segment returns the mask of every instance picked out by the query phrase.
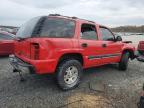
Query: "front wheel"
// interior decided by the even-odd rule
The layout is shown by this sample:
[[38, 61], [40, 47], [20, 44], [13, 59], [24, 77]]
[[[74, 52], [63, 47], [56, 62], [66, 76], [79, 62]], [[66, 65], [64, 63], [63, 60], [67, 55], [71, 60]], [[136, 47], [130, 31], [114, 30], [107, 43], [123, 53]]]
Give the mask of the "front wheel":
[[59, 87], [63, 90], [67, 90], [75, 88], [77, 85], [78, 87], [78, 85], [80, 81], [81, 75], [83, 68], [82, 70], [82, 66], [80, 62], [76, 60], [66, 60], [61, 63], [59, 65], [57, 69], [57, 80]]
[[130, 56], [129, 52], [125, 52], [125, 54], [124, 52], [119, 63], [119, 70], [123, 70], [123, 71], [127, 70], [129, 60], [129, 56]]

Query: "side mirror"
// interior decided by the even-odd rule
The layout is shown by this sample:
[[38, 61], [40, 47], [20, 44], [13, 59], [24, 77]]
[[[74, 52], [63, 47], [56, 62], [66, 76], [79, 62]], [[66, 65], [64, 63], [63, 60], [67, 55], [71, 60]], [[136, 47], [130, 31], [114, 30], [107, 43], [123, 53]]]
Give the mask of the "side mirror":
[[117, 36], [116, 39], [116, 41], [122, 41], [122, 37], [121, 36]]

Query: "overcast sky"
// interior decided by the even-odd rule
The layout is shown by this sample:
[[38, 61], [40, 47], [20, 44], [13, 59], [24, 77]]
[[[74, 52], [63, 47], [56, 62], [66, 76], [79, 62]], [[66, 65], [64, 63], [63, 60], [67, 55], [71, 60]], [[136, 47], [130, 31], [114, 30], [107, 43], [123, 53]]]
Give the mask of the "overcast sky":
[[113, 27], [113, 26], [128, 25], [140, 25], [144, 24], [144, 0], [0, 0], [0, 25], [6, 25], [19, 26], [23, 24], [26, 21], [33, 17], [43, 15], [47, 15], [51, 13], [58, 13], [64, 15], [71, 16], [75, 16], [77, 17], [95, 21], [96, 22], [105, 25]]

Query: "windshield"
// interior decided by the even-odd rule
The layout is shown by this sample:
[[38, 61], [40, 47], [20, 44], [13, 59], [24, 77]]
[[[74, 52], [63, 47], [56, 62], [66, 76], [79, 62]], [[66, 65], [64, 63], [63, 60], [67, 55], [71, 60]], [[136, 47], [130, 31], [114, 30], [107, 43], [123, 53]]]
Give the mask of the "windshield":
[[35, 27], [37, 23], [41, 17], [36, 17], [34, 18], [33, 18], [21, 26], [16, 35], [16, 37], [25, 38], [31, 37], [32, 34]]
[[73, 37], [75, 29], [75, 22], [71, 20], [62, 18], [58, 18], [50, 17], [45, 20], [43, 25], [41, 29], [40, 36], [45, 37], [49, 37], [54, 38], [52, 37], [57, 38], [68, 38]]

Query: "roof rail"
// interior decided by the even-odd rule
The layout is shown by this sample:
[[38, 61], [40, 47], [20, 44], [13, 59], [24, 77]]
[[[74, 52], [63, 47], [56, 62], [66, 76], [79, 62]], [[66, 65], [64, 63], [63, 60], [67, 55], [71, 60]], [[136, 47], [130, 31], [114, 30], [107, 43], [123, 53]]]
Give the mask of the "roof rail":
[[49, 14], [49, 16], [61, 16], [74, 19], [79, 19], [87, 21], [92, 23], [96, 23], [94, 21], [90, 21], [90, 20], [83, 19], [73, 16], [74, 17], [65, 16], [58, 14]]
[[77, 17], [73, 16], [73, 17], [70, 18], [74, 19], [79, 19]]
[[49, 16], [62, 16], [59, 14], [49, 14]]
[[80, 19], [83, 20], [94, 23], [96, 22], [84, 19]]
[[76, 19], [78, 18], [74, 16], [72, 17], [66, 16], [58, 14], [49, 14], [49, 16], [61, 16], [74, 19]]
[[88, 20], [87, 21], [94, 23], [96, 22]]

